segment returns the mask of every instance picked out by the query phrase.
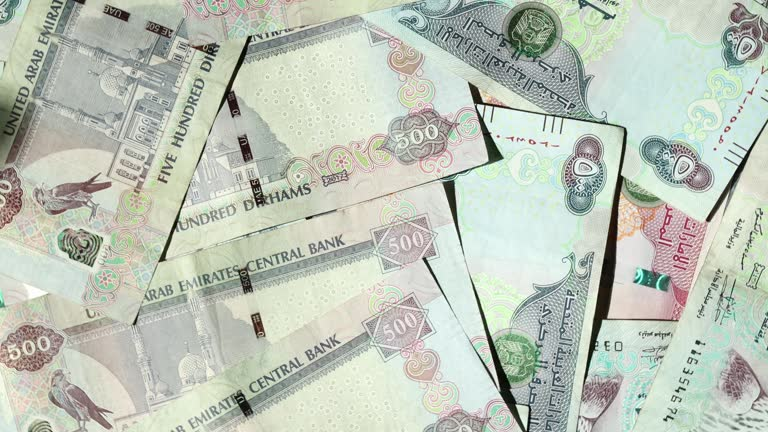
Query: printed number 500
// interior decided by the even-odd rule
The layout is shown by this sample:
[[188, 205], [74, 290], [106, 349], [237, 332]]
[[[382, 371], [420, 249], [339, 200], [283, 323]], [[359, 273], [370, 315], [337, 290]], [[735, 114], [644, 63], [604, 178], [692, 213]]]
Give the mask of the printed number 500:
[[408, 135], [402, 132], [393, 133], [394, 138], [398, 142], [398, 146], [403, 148], [408, 146], [411, 144], [419, 145], [424, 142], [425, 138], [432, 140], [437, 138], [439, 131], [436, 125], [430, 124], [423, 130], [419, 129], [412, 129]]
[[418, 324], [418, 320], [412, 312], [407, 312], [404, 316], [404, 318], [397, 318], [393, 321], [392, 325], [388, 324], [383, 325], [382, 329], [386, 337], [387, 342], [391, 342], [398, 336], [403, 336], [409, 328], [416, 328]]
[[26, 340], [22, 343], [20, 348], [15, 344], [11, 344], [7, 346], [10, 361], [18, 360], [22, 355], [29, 356], [34, 355], [37, 351], [46, 352], [51, 349], [51, 340], [46, 336], [40, 336], [35, 343], [33, 340]]
[[390, 237], [388, 243], [390, 254], [395, 255], [399, 254], [401, 251], [408, 252], [415, 246], [420, 249], [424, 245], [425, 241], [424, 235], [419, 231], [415, 231], [410, 235], [406, 234], [402, 234], [399, 238], [395, 237]]

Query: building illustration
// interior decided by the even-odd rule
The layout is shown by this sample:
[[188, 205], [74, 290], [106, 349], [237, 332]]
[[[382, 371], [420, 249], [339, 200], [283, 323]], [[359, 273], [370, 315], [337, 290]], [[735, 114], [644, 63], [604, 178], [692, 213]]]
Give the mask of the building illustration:
[[[294, 156], [286, 144], [280, 141], [263, 118], [240, 98], [239, 104], [242, 113], [237, 123], [233, 121], [225, 107], [219, 115], [206, 144], [205, 150], [192, 179], [184, 205], [190, 205], [208, 201], [243, 190], [250, 190], [250, 180], [259, 179], [262, 186], [285, 178], [288, 162]], [[247, 138], [247, 145], [254, 158], [246, 162], [240, 145], [243, 136]], [[243, 128], [236, 129], [236, 124]]]
[[107, 51], [62, 34], [51, 34], [51, 42], [61, 49], [84, 56], [91, 62], [92, 66], [84, 80], [97, 80], [103, 97], [113, 98], [116, 103], [112, 105], [122, 110], [114, 112], [93, 113], [76, 106], [68, 106], [65, 101], [50, 100], [41, 96], [32, 99], [36, 106], [103, 134], [108, 138], [115, 141], [114, 159], [107, 175], [114, 180], [131, 186], [142, 187], [166, 126], [194, 52], [187, 39], [182, 25], [168, 38], [158, 36], [150, 47], [132, 49], [121, 55]]

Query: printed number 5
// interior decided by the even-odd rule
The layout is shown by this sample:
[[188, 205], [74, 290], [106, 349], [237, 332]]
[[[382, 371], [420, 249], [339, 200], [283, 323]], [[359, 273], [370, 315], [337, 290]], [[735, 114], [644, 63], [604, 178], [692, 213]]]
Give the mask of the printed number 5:
[[20, 358], [21, 357], [21, 353], [20, 349], [15, 345], [17, 344], [12, 344], [8, 346], [7, 347], [9, 355], [9, 360], [14, 361]]
[[409, 145], [409, 141], [405, 134], [401, 132], [395, 132], [393, 135], [398, 144], [398, 147], [406, 147]]
[[385, 324], [382, 328], [384, 333], [387, 338], [387, 342], [389, 342], [395, 339], [395, 334], [389, 324]]
[[400, 251], [400, 247], [398, 243], [398, 239], [394, 237], [390, 237], [389, 240], [388, 244], [391, 256], [392, 255], [397, 255]]
[[10, 361], [14, 361], [20, 358], [22, 354], [22, 350], [25, 356], [33, 356], [37, 351], [44, 352], [50, 351], [51, 345], [51, 340], [46, 336], [41, 336], [37, 339], [37, 343], [31, 340], [25, 340], [22, 345], [20, 350], [15, 343], [7, 346]]

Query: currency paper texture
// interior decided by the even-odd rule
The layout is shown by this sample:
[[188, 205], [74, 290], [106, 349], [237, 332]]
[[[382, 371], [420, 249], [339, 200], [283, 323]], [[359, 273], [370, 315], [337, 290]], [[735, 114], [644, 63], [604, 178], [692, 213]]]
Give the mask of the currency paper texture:
[[600, 326], [599, 334], [595, 342], [583, 390], [577, 432], [632, 432], [637, 418], [672, 337], [676, 325], [675, 321], [607, 320], [603, 320]]
[[721, 224], [692, 292], [636, 425], [637, 431], [685, 431], [710, 432], [733, 431], [760, 431], [768, 429], [768, 398], [765, 391], [768, 385], [768, 284], [764, 270], [768, 262], [768, 240], [766, 236], [766, 215], [768, 208], [765, 168], [768, 164], [768, 134], [763, 133], [753, 149], [730, 200]]
[[765, 1], [675, 0], [653, 0], [619, 1], [581, 0], [512, 1], [428, 0], [366, 15], [365, 19], [404, 41], [420, 48], [428, 57], [449, 66], [451, 70], [512, 107], [589, 120], [603, 120], [627, 127], [627, 146], [622, 175], [697, 220], [705, 221], [763, 126], [768, 112], [768, 56], [762, 56], [768, 38], [768, 6]]
[[229, 369], [213, 380], [165, 407], [128, 431], [136, 431], [295, 431], [342, 431], [359, 430], [382, 431], [520, 431], [509, 411], [470, 345], [436, 283], [423, 263], [417, 262], [313, 321], [263, 352]]
[[200, 45], [229, 39], [244, 38], [251, 35], [267, 34], [291, 28], [321, 23], [407, 3], [413, 0], [238, 0], [225, 1], [207, 0], [181, 0], [184, 10], [187, 30], [194, 45]]
[[167, 255], [174, 256], [225, 241], [248, 233], [339, 208], [462, 171], [488, 161], [487, 154], [467, 83], [431, 63], [419, 52], [368, 26], [358, 16], [268, 39], [253, 38], [224, 109], [219, 113], [187, 196]]
[[33, 298], [39, 297], [46, 294], [45, 292], [34, 287], [0, 275], [0, 307], [6, 306], [26, 301]]
[[[453, 310], [465, 317], [459, 328], [463, 340], [471, 333], [471, 343], [493, 370], [489, 349], [442, 186], [434, 184], [313, 219], [160, 264], [135, 327], [100, 316], [57, 297], [47, 296], [0, 310], [0, 374], [4, 383], [0, 407], [0, 431], [24, 431], [36, 421], [47, 421], [56, 430], [71, 430], [80, 426], [61, 405], [51, 401], [48, 394], [73, 384], [83, 391], [95, 405], [111, 413], [101, 412], [106, 423], [93, 414], [87, 430], [106, 430], [105, 423], [120, 431], [252, 354], [277, 341], [378, 283], [377, 293], [387, 300], [394, 294], [383, 280], [394, 276], [407, 278], [410, 267], [425, 257], [446, 294], [454, 301]], [[412, 238], [415, 248], [393, 255], [391, 247], [407, 246]], [[358, 225], [369, 220], [376, 228]], [[395, 223], [381, 225], [380, 218]], [[386, 244], [380, 257], [377, 247]], [[418, 215], [409, 219], [409, 213], [418, 211]], [[27, 394], [30, 385], [37, 393]]]
[[456, 179], [457, 207], [459, 228], [468, 267], [478, 295], [495, 349], [516, 403], [530, 406], [529, 431], [574, 431], [576, 426], [583, 377], [586, 370], [590, 335], [623, 143], [624, 131], [618, 127], [482, 105], [477, 105], [481, 118], [505, 159], [477, 169]]
[[11, 48], [22, 21], [24, 14], [29, 3], [29, 0], [7, 0], [0, 3], [0, 41], [3, 41], [0, 45], [0, 78], [1, 78], [10, 54]]
[[242, 47], [242, 42], [229, 42], [199, 50], [190, 47], [176, 8], [157, 6], [150, 2], [90, 0], [84, 5], [74, 1], [47, 0], [31, 3], [12, 52], [11, 61], [0, 84], [0, 161], [6, 161], [0, 169], [0, 255], [4, 258], [1, 272], [12, 278], [66, 298], [126, 323], [133, 321], [167, 239], [212, 122]]
[[[309, 292], [310, 286], [323, 293], [323, 299], [337, 304], [369, 285], [413, 262], [426, 259], [468, 337], [490, 371], [496, 373], [489, 345], [447, 198], [442, 185], [436, 182], [373, 200], [328, 214], [261, 233], [159, 264], [142, 310], [152, 308], [155, 302], [163, 303], [193, 287], [211, 295], [252, 289], [261, 296], [260, 286], [281, 283], [296, 287], [297, 292]], [[299, 301], [286, 297], [283, 289], [264, 292], [285, 315], [284, 322], [304, 322], [311, 313], [296, 306]]]
[[725, 207], [722, 203], [710, 222], [699, 222], [664, 202], [630, 181], [624, 180], [619, 200], [616, 263], [608, 317], [614, 319], [648, 319], [679, 320], [686, 303], [687, 298], [713, 240]]

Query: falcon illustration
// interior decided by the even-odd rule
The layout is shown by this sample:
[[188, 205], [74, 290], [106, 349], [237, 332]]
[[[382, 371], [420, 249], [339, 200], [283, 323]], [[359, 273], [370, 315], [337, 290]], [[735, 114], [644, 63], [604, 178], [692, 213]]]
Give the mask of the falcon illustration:
[[102, 174], [99, 173], [88, 180], [80, 183], [65, 183], [48, 189], [44, 183], [34, 189], [33, 194], [34, 198], [41, 207], [50, 215], [58, 215], [70, 210], [86, 207], [91, 209], [90, 221], [95, 217], [98, 206], [91, 198], [94, 193], [111, 187], [112, 183], [108, 181], [102, 182], [96, 182], [97, 177]]
[[52, 403], [65, 411], [78, 422], [78, 429], [72, 432], [87, 432], [86, 425], [88, 421], [93, 420], [100, 424], [104, 429], [112, 429], [113, 427], [103, 416], [104, 413], [112, 413], [111, 411], [98, 407], [82, 389], [77, 386], [70, 383], [67, 376], [69, 372], [59, 369], [53, 373], [51, 380], [51, 389], [49, 393], [49, 398]]

